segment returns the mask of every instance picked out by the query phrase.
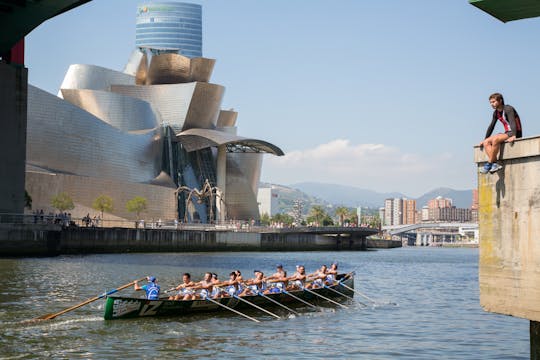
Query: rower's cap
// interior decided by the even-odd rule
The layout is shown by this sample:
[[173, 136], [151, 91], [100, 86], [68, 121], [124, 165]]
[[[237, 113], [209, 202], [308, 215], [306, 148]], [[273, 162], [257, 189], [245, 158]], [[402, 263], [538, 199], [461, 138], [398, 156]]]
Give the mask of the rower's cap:
[[333, 264], [331, 265], [335, 265], [338, 266], [338, 262], [336, 261], [335, 261], [331, 263]]
[[148, 279], [149, 282], [155, 282], [156, 280], [157, 279], [153, 276], [149, 276]]
[[282, 264], [278, 264], [277, 263], [276, 268], [283, 268], [283, 265]]
[[258, 273], [263, 273], [259, 270], [254, 270], [253, 272], [255, 273], [260, 272]]

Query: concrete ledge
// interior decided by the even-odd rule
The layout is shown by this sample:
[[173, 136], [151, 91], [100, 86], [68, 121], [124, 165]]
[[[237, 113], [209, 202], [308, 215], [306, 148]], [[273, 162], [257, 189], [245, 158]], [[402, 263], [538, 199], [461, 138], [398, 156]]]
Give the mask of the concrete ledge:
[[[485, 310], [524, 318], [540, 322], [540, 168], [540, 137], [532, 137], [519, 140], [512, 146], [504, 144], [503, 168], [494, 174], [478, 174], [479, 206], [479, 251], [480, 255], [479, 268], [480, 303]], [[475, 160], [479, 166], [486, 160], [479, 148], [475, 148]]]
[[[518, 139], [512, 143], [504, 143], [501, 148], [501, 154], [500, 159], [504, 160], [519, 159], [523, 159], [523, 158], [540, 156], [540, 136], [536, 136], [534, 137], [530, 137]], [[487, 157], [484, 151], [478, 146], [474, 146], [474, 162], [479, 163], [487, 162]]]

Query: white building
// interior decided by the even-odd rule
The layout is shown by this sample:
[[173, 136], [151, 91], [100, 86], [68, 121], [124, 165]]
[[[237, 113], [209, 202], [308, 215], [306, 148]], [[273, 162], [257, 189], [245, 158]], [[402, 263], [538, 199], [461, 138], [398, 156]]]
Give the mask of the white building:
[[272, 188], [259, 188], [258, 192], [257, 199], [259, 210], [260, 215], [267, 214], [270, 216], [274, 216], [278, 211], [278, 194], [276, 189]]

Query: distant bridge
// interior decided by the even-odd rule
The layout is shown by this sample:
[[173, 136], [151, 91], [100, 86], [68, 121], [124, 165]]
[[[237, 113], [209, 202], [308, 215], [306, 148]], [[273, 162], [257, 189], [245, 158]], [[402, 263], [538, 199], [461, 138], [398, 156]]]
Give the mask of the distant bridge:
[[413, 232], [419, 229], [433, 229], [446, 230], [457, 229], [461, 231], [473, 231], [478, 230], [478, 224], [476, 223], [446, 222], [430, 222], [428, 223], [409, 224], [403, 225], [399, 225], [383, 226], [382, 230], [387, 232], [390, 235], [396, 235], [408, 232]]
[[381, 229], [391, 236], [399, 235], [401, 239], [406, 238], [409, 245], [426, 246], [447, 243], [453, 243], [457, 241], [463, 241], [463, 237], [474, 243], [478, 243], [479, 232], [477, 223], [447, 222], [431, 222], [424, 223], [401, 225], [385, 226]]

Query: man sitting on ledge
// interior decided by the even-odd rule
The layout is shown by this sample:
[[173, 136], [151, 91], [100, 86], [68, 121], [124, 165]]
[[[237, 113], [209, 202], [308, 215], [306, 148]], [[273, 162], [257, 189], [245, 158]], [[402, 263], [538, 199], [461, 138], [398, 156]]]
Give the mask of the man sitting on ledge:
[[[491, 122], [487, 130], [485, 138], [479, 145], [484, 148], [485, 152], [488, 157], [488, 162], [479, 171], [484, 174], [489, 172], [493, 173], [501, 169], [501, 165], [497, 163], [497, 157], [499, 153], [501, 143], [506, 142], [512, 143], [517, 138], [522, 138], [522, 131], [520, 119], [518, 113], [512, 106], [504, 104], [504, 100], [502, 94], [498, 93], [493, 93], [489, 98], [490, 104], [494, 110]], [[504, 133], [499, 133], [495, 135], [491, 135], [498, 120], [500, 121], [504, 128]]]

